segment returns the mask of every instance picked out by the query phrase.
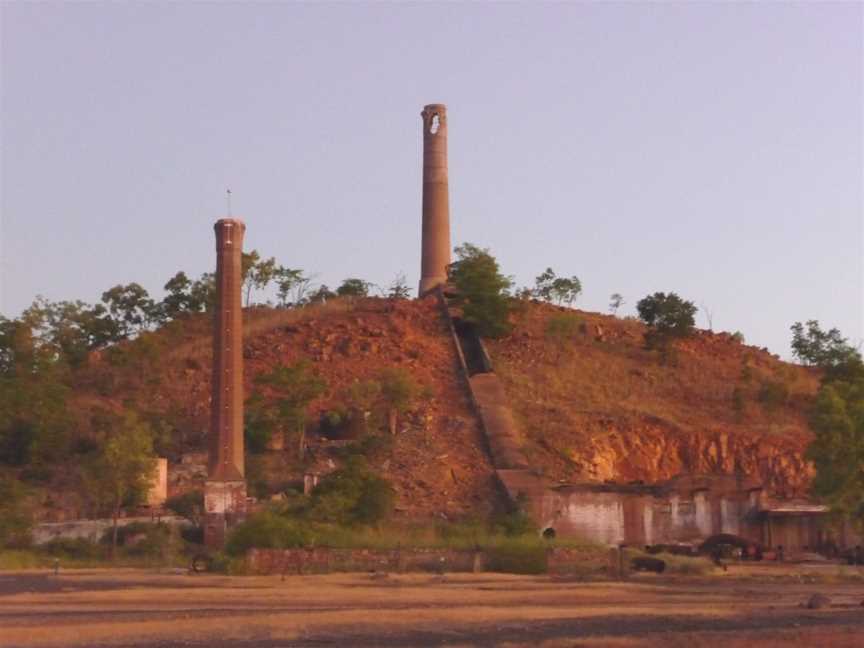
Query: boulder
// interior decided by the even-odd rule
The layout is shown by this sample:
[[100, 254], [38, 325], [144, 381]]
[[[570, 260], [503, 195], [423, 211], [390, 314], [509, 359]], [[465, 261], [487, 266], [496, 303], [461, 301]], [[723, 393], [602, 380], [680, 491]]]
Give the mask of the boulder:
[[809, 598], [804, 605], [807, 609], [820, 609], [825, 608], [829, 606], [831, 601], [830, 598], [820, 593], [816, 593]]

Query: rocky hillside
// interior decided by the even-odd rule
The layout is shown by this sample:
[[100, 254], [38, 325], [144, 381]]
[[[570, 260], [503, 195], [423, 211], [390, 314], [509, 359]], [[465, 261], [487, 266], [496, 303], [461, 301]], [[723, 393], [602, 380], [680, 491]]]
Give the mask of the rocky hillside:
[[[760, 474], [776, 495], [802, 495], [811, 475], [802, 455], [809, 437], [805, 419], [806, 406], [818, 387], [818, 376], [803, 368], [782, 362], [765, 351], [741, 344], [728, 335], [703, 332], [681, 344], [674, 364], [664, 364], [642, 345], [643, 328], [640, 322], [571, 310], [581, 321], [580, 332], [562, 346], [545, 335], [547, 321], [563, 311], [547, 304], [527, 303], [514, 315], [514, 331], [508, 338], [487, 343], [495, 368], [502, 379], [523, 432], [528, 460], [549, 478], [562, 481], [605, 480], [662, 480], [684, 471]], [[406, 517], [457, 517], [488, 512], [495, 502], [492, 468], [458, 368], [446, 325], [434, 300], [388, 302], [380, 298], [295, 310], [252, 309], [246, 312], [246, 394], [252, 393], [255, 377], [277, 366], [307, 359], [328, 385], [325, 393], [310, 406], [310, 420], [317, 422], [323, 413], [344, 407], [351, 383], [375, 378], [385, 367], [404, 367], [423, 388], [423, 395], [401, 421], [391, 449], [372, 456], [375, 467], [395, 485], [398, 513]], [[202, 450], [208, 425], [211, 350], [208, 319], [202, 316], [183, 321], [93, 358], [81, 377], [76, 397], [83, 419], [97, 410], [131, 404], [159, 426], [163, 451], [176, 463], [183, 454]], [[297, 461], [293, 448], [252, 457], [249, 469], [272, 488], [301, 478], [305, 468], [337, 463], [339, 442], [322, 439], [313, 424], [309, 431], [311, 453], [304, 464]]]
[[728, 334], [699, 331], [694, 338], [679, 343], [675, 361], [664, 364], [656, 353], [643, 349], [644, 326], [635, 320], [577, 311], [581, 330], [563, 348], [551, 342], [545, 332], [550, 318], [561, 316], [564, 310], [536, 302], [516, 313], [513, 335], [487, 345], [522, 427], [529, 461], [544, 468], [548, 477], [562, 481], [607, 480], [654, 482], [684, 472], [758, 475], [779, 497], [804, 495], [812, 473], [802, 454], [811, 436], [806, 423], [806, 407], [818, 389], [819, 375], [812, 370], [780, 361], [765, 350], [743, 344]]
[[[366, 299], [295, 310], [250, 309], [246, 313], [244, 354], [246, 396], [252, 394], [255, 378], [280, 364], [289, 365], [306, 359], [327, 384], [325, 393], [310, 405], [309, 453], [305, 462], [297, 461], [295, 447], [247, 457], [247, 477], [262, 479], [274, 490], [285, 483], [299, 480], [307, 468], [326, 470], [338, 462], [338, 450], [346, 441], [328, 441], [317, 434], [317, 423], [325, 412], [345, 409], [352, 383], [375, 379], [385, 369], [399, 366], [408, 370], [422, 391], [407, 415], [401, 418], [391, 450], [376, 453], [370, 458], [380, 473], [389, 479], [397, 492], [397, 512], [405, 516], [459, 517], [471, 512], [483, 514], [494, 504], [492, 470], [477, 421], [456, 368], [456, 360], [445, 322], [435, 301]], [[91, 407], [130, 400], [154, 420], [166, 420], [170, 459], [178, 460], [181, 454], [203, 450], [208, 426], [211, 355], [209, 323], [203, 316], [174, 326], [147, 339], [130, 343], [120, 360], [105, 352], [92, 363], [79, 391], [79, 400]], [[139, 347], [165, 347], [165, 336], [172, 338], [167, 349], [148, 354]], [[98, 396], [100, 391], [112, 394], [110, 399]]]

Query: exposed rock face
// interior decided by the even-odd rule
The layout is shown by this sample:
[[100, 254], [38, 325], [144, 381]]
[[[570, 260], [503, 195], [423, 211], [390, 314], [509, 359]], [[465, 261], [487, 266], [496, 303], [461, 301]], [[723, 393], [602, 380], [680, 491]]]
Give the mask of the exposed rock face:
[[579, 478], [600, 481], [622, 481], [639, 480], [648, 483], [666, 480], [683, 473], [712, 474], [743, 474], [749, 476], [758, 476], [771, 493], [781, 497], [803, 496], [814, 473], [812, 467], [803, 457], [806, 438], [773, 438], [762, 435], [745, 436], [741, 434], [719, 433], [685, 433], [679, 430], [672, 430], [657, 424], [646, 423], [621, 429], [613, 428], [607, 436], [593, 438], [585, 446], [571, 450], [570, 459], [581, 468]]
[[[645, 328], [641, 322], [534, 303], [517, 310], [513, 335], [488, 344], [495, 372], [501, 378], [515, 415], [526, 436], [525, 454], [530, 465], [541, 468], [547, 477], [558, 482], [608, 481], [657, 483], [683, 473], [740, 475], [759, 479], [773, 497], [805, 496], [814, 471], [803, 455], [812, 436], [807, 423], [807, 412], [820, 383], [818, 374], [806, 368], [786, 363], [764, 350], [742, 344], [729, 334], [701, 331], [676, 345], [674, 361], [666, 362], [644, 346]], [[565, 311], [582, 320], [582, 332], [571, 338], [564, 350], [546, 335], [548, 320]], [[782, 385], [785, 396], [778, 402], [769, 402], [763, 395], [767, 385]]]

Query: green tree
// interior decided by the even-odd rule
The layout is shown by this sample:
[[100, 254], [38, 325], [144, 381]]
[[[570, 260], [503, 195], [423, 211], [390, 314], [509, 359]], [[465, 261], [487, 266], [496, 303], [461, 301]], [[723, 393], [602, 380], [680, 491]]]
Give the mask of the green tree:
[[363, 436], [370, 431], [370, 427], [376, 430], [381, 422], [378, 418], [378, 406], [381, 402], [382, 386], [378, 380], [371, 379], [369, 380], [356, 380], [348, 387], [345, 399], [349, 408], [349, 412], [346, 418], [350, 433], [355, 437]]
[[312, 401], [326, 391], [326, 383], [311, 367], [307, 361], [301, 361], [290, 366], [278, 365], [269, 372], [256, 377], [254, 391], [248, 402], [247, 438], [255, 439], [259, 446], [263, 440], [264, 447], [274, 433], [294, 432], [299, 455], [302, 458], [305, 448], [305, 431], [308, 420], [308, 407]]
[[260, 253], [255, 249], [248, 253], [244, 252], [241, 253], [241, 273], [243, 285], [245, 289], [246, 295], [245, 302], [247, 307], [249, 306], [251, 297], [251, 292], [254, 285], [254, 276], [255, 270], [260, 260]]
[[394, 491], [388, 481], [373, 472], [364, 458], [359, 455], [352, 455], [347, 460], [345, 466], [323, 477], [313, 492], [305, 514], [313, 520], [343, 525], [374, 525], [384, 520], [392, 511], [395, 499]]
[[551, 268], [547, 268], [546, 270], [535, 278], [535, 286], [532, 293], [539, 299], [546, 301], [552, 301], [553, 295], [553, 285], [556, 278], [556, 274]]
[[68, 389], [60, 368], [44, 371], [34, 375], [12, 375], [0, 376], [0, 462], [9, 465], [39, 467], [54, 463], [62, 457], [67, 449], [72, 419], [67, 407]]
[[[277, 266], [275, 258], [271, 257], [269, 259], [258, 261], [252, 269], [249, 275], [251, 285], [257, 290], [265, 290], [270, 283], [278, 279], [281, 267]], [[247, 307], [249, 304], [249, 294], [247, 291]]]
[[688, 337], [692, 334], [695, 323], [694, 316], [698, 309], [692, 302], [682, 299], [675, 293], [657, 292], [644, 298], [637, 303], [637, 310], [641, 319], [649, 328], [645, 335], [646, 348], [660, 350], [666, 358], [670, 352], [671, 345], [674, 340]]
[[609, 310], [613, 315], [617, 315], [617, 311], [624, 305], [625, 301], [623, 297], [620, 293], [613, 293], [610, 297], [610, 301]]
[[812, 484], [812, 493], [828, 503], [832, 510], [850, 519], [860, 530], [864, 532], [864, 379], [859, 377], [851, 381], [837, 380], [824, 382], [817, 397], [810, 422], [814, 433], [814, 439], [808, 448], [806, 457], [814, 463], [816, 474]]
[[833, 374], [841, 374], [848, 369], [854, 370], [861, 362], [860, 352], [848, 343], [847, 339], [843, 337], [838, 329], [833, 328], [826, 332], [822, 330], [817, 320], [808, 320], [805, 327], [801, 322], [796, 322], [791, 328], [793, 336], [791, 345], [794, 354], [803, 364], [819, 367]]
[[789, 395], [789, 390], [787, 385], [781, 381], [766, 380], [762, 382], [758, 395], [758, 399], [762, 404], [766, 410], [772, 413], [785, 406], [788, 401]]
[[312, 537], [306, 525], [294, 520], [290, 520], [271, 511], [262, 511], [251, 516], [245, 521], [234, 528], [227, 539], [225, 549], [227, 554], [231, 556], [242, 556], [250, 549], [255, 548], [267, 548], [280, 549], [305, 546], [311, 541]]
[[411, 291], [407, 284], [405, 276], [403, 273], [398, 273], [388, 288], [387, 298], [392, 300], [407, 299], [410, 297]]
[[103, 293], [101, 299], [115, 323], [119, 336], [123, 338], [128, 338], [146, 328], [151, 324], [156, 314], [156, 305], [144, 288], [135, 282], [125, 285], [119, 284]]
[[340, 286], [336, 289], [336, 294], [341, 297], [347, 297], [351, 298], [368, 296], [369, 290], [372, 284], [361, 279], [355, 278], [349, 278], [344, 280]]
[[381, 372], [379, 379], [381, 397], [387, 412], [388, 427], [391, 434], [395, 435], [397, 430], [398, 418], [410, 409], [419, 393], [419, 387], [410, 374], [404, 368], [389, 368]]
[[32, 333], [38, 344], [44, 348], [50, 348], [57, 358], [73, 366], [78, 366], [85, 362], [91, 351], [102, 348], [121, 337], [116, 324], [103, 305], [92, 306], [80, 301], [50, 302], [40, 296], [22, 314], [20, 320], [31, 329]]
[[322, 284], [318, 289], [309, 295], [307, 300], [309, 304], [320, 304], [325, 303], [337, 296], [326, 284]]
[[182, 494], [173, 496], [169, 498], [165, 501], [165, 507], [190, 521], [194, 527], [199, 528], [202, 526], [202, 517], [204, 510], [204, 499], [203, 492], [199, 490], [189, 491]]
[[155, 464], [152, 442], [152, 433], [149, 427], [132, 412], [128, 412], [121, 416], [115, 417], [113, 422], [115, 427], [98, 454], [85, 467], [85, 480], [98, 501], [110, 509], [112, 518], [112, 558], [116, 552], [118, 520], [120, 512], [124, 504], [135, 504], [145, 496], [154, 476]]
[[68, 392], [67, 383], [69, 371], [66, 364], [51, 344], [41, 344], [33, 334], [32, 327], [25, 321], [0, 318], [0, 462], [9, 465], [24, 465], [37, 466], [61, 456], [65, 450], [71, 418], [66, 405]]
[[42, 369], [54, 364], [55, 358], [51, 351], [39, 346], [31, 325], [21, 320], [10, 320], [0, 316], [0, 375], [7, 376], [22, 374], [38, 373]]
[[552, 290], [553, 297], [557, 304], [566, 304], [569, 308], [578, 297], [582, 290], [582, 286], [580, 280], [575, 276], [570, 277], [557, 277], [553, 283]]
[[292, 301], [296, 303], [302, 300], [303, 294], [298, 295], [292, 300], [291, 295], [300, 287], [304, 285], [307, 281], [302, 270], [280, 266], [276, 269], [275, 280], [277, 287], [277, 293], [279, 300], [281, 306], [285, 307]]
[[163, 288], [167, 294], [160, 303], [157, 308], [159, 319], [163, 321], [170, 319], [175, 319], [183, 313], [196, 311], [192, 306], [192, 302], [190, 292], [192, 282], [183, 271], [179, 271], [172, 277], [166, 283]]
[[210, 311], [214, 310], [216, 302], [216, 286], [214, 273], [204, 273], [196, 281], [192, 283], [189, 294], [190, 298], [190, 310], [193, 312]]
[[0, 550], [7, 549], [23, 548], [29, 545], [31, 541], [30, 533], [33, 522], [32, 509], [27, 500], [27, 492], [21, 482], [9, 476], [0, 475]]
[[449, 281], [456, 287], [458, 295], [454, 300], [462, 309], [464, 321], [474, 325], [481, 336], [494, 338], [506, 335], [512, 329], [508, 320], [510, 312], [509, 293], [513, 280], [501, 274], [496, 260], [487, 249], [482, 249], [468, 242], [454, 249], [458, 259], [448, 267]]
[[577, 276], [567, 277], [558, 277], [552, 268], [547, 268], [542, 274], [535, 278], [535, 287], [532, 292], [534, 296], [545, 301], [552, 302], [559, 304], [565, 303], [569, 306], [577, 299], [582, 290], [582, 286], [580, 281]]

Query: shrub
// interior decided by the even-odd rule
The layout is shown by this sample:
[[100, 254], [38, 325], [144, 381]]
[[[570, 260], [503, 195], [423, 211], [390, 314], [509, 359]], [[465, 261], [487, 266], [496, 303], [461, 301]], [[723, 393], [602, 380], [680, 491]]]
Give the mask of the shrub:
[[367, 434], [362, 439], [353, 442], [341, 448], [334, 449], [334, 454], [342, 459], [346, 459], [357, 455], [369, 458], [389, 454], [392, 450], [394, 443], [393, 436], [388, 434]]
[[[117, 528], [117, 544], [127, 548], [127, 552], [131, 555], [158, 555], [167, 550], [170, 543], [171, 533], [170, 527], [163, 523], [133, 522]], [[99, 542], [104, 545], [112, 544], [113, 530], [107, 529]]]
[[779, 381], [764, 381], [761, 386], [758, 396], [759, 400], [768, 411], [774, 411], [786, 404], [789, 394], [788, 386], [784, 383]]
[[183, 517], [191, 522], [196, 526], [200, 526], [201, 516], [204, 509], [204, 499], [203, 492], [199, 490], [195, 490], [171, 497], [166, 500], [164, 506], [168, 509]]
[[398, 416], [404, 414], [412, 405], [417, 398], [420, 391], [419, 387], [409, 372], [403, 368], [397, 367], [385, 369], [381, 372], [379, 380], [382, 401], [387, 411], [389, 432], [394, 435], [397, 430], [397, 422]]
[[255, 455], [247, 454], [245, 461], [245, 474], [248, 490], [250, 494], [258, 499], [266, 499], [272, 492], [268, 477], [264, 459], [259, 455]]
[[515, 510], [493, 518], [493, 530], [499, 532], [503, 533], [507, 536], [512, 537], [531, 535], [536, 535], [537, 529], [531, 517], [527, 514], [521, 505]]
[[254, 515], [233, 529], [228, 538], [225, 547], [226, 553], [230, 556], [238, 556], [243, 554], [251, 548], [269, 548], [278, 549], [305, 546], [312, 538], [301, 522], [291, 520], [269, 511], [265, 511]]
[[691, 575], [703, 575], [713, 572], [715, 568], [710, 559], [704, 556], [688, 556], [680, 555], [664, 552], [657, 554], [648, 554], [639, 549], [629, 548], [625, 550], [625, 564], [629, 564], [632, 559], [644, 558], [657, 559], [662, 560], [665, 564], [664, 572], [668, 574]]
[[133, 537], [130, 533], [126, 536], [124, 544], [126, 553], [131, 556], [144, 556], [149, 557], [166, 556], [174, 552], [178, 547], [170, 527], [162, 523], [146, 524], [139, 532], [143, 537], [138, 536], [134, 542], [129, 542]]
[[694, 316], [697, 310], [696, 306], [692, 302], [684, 300], [675, 293], [668, 293], [658, 292], [644, 298], [637, 303], [637, 309], [640, 319], [650, 328], [645, 334], [646, 348], [659, 350], [665, 359], [670, 359], [669, 355], [672, 350], [672, 342], [676, 339], [687, 337], [691, 335], [695, 324]]
[[485, 337], [501, 337], [509, 333], [511, 327], [509, 323], [509, 292], [513, 281], [501, 274], [496, 259], [485, 249], [467, 243], [456, 248], [457, 261], [450, 265], [448, 269], [449, 280], [458, 290], [458, 302], [462, 307], [464, 320], [476, 326], [478, 334]]
[[546, 323], [544, 331], [544, 337], [553, 345], [556, 350], [556, 359], [560, 360], [566, 348], [573, 340], [580, 331], [583, 324], [580, 318], [570, 313], [566, 313], [550, 317]]
[[826, 332], [821, 329], [818, 320], [809, 320], [806, 324], [806, 330], [802, 322], [796, 322], [791, 328], [793, 335], [791, 346], [795, 356], [805, 364], [828, 369], [844, 366], [852, 362], [861, 360], [860, 353], [848, 343], [847, 339], [843, 337], [838, 329], [833, 328]]
[[[70, 559], [87, 560], [94, 560], [102, 557], [103, 552], [99, 545], [82, 538], [58, 538], [37, 546], [39, 552], [54, 557]], [[107, 542], [110, 542], [110, 534]]]
[[326, 438], [333, 439], [341, 439], [346, 437], [346, 430], [350, 422], [350, 415], [342, 408], [330, 410], [322, 413], [319, 422], [319, 433]]
[[486, 549], [487, 561], [486, 568], [490, 571], [524, 574], [538, 574], [547, 572], [547, 548], [533, 537], [500, 542]]
[[388, 481], [375, 474], [362, 456], [354, 455], [348, 458], [344, 467], [325, 476], [314, 490], [306, 512], [311, 518], [319, 521], [345, 525], [362, 524], [375, 524], [385, 519], [392, 510], [394, 502], [394, 493]]
[[180, 533], [181, 537], [185, 542], [193, 544], [198, 544], [200, 545], [204, 543], [204, 531], [203, 527], [197, 526], [185, 526], [180, 528]]
[[7, 570], [33, 569], [46, 566], [43, 558], [36, 553], [30, 550], [0, 550], [0, 571]]
[[745, 409], [745, 396], [743, 390], [737, 386], [732, 390], [732, 406], [737, 418], [742, 416]]
[[31, 539], [30, 532], [32, 525], [32, 516], [30, 507], [27, 501], [27, 494], [25, 488], [16, 479], [0, 477], [0, 549], [7, 548], [24, 548], [30, 545]]

